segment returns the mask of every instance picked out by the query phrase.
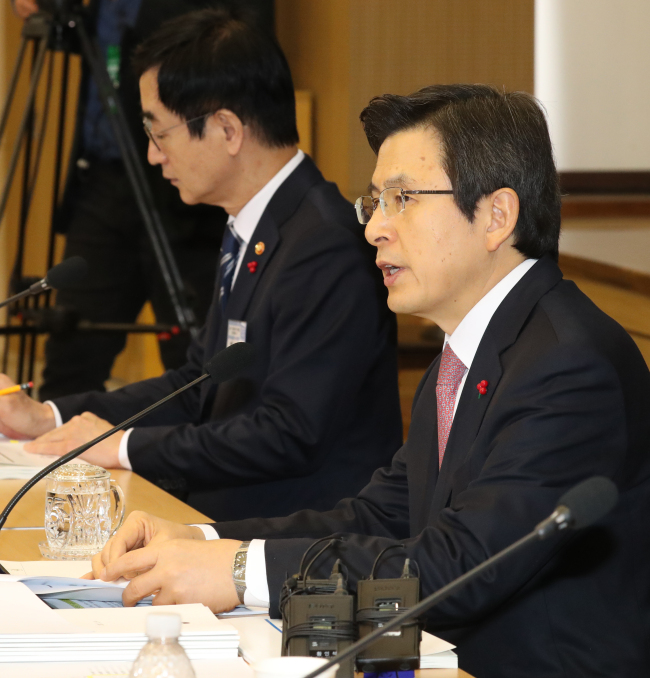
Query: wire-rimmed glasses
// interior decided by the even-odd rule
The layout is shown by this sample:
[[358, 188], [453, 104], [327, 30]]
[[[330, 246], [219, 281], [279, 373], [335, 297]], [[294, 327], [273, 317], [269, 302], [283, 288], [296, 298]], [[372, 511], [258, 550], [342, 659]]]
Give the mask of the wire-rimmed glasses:
[[165, 134], [174, 129], [198, 120], [203, 119], [213, 114], [211, 113], [207, 113], [186, 121], [173, 125], [159, 132], [154, 132], [152, 126], [152, 120], [146, 117], [143, 118], [143, 127], [148, 137], [158, 150], [158, 151], [163, 152], [160, 144], [161, 144]]
[[394, 217], [405, 209], [408, 195], [415, 194], [453, 194], [453, 190], [405, 190], [399, 187], [389, 187], [381, 191], [378, 198], [374, 198], [371, 196], [361, 196], [356, 200], [355, 205], [358, 219], [361, 224], [367, 224], [379, 204], [383, 214], [387, 218]]

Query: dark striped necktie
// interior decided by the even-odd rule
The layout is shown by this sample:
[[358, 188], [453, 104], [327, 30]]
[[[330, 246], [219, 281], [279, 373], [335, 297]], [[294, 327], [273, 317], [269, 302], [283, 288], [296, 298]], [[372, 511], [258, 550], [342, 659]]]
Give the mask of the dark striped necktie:
[[219, 267], [220, 285], [219, 298], [222, 311], [224, 313], [230, 293], [237, 264], [239, 251], [242, 241], [235, 231], [232, 222], [229, 222], [223, 237]]

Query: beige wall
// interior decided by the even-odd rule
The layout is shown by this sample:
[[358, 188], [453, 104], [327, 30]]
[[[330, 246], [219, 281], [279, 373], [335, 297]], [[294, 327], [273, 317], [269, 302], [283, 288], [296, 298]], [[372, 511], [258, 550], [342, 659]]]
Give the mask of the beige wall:
[[371, 97], [387, 92], [405, 94], [428, 84], [460, 82], [481, 82], [533, 92], [533, 0], [335, 0], [276, 0], [276, 26], [278, 37], [287, 55], [297, 87], [311, 90], [314, 95], [315, 134], [314, 153], [317, 162], [326, 177], [337, 182], [344, 194], [353, 199], [366, 189], [375, 162], [358, 121], [358, 115]]
[[546, 105], [558, 166], [561, 171], [648, 171], [650, 167], [650, 88], [647, 83], [650, 66], [650, 41], [647, 36], [650, 23], [650, 2], [646, 0], [626, 0], [620, 3], [609, 0], [537, 0], [535, 22], [535, 70], [536, 94]]

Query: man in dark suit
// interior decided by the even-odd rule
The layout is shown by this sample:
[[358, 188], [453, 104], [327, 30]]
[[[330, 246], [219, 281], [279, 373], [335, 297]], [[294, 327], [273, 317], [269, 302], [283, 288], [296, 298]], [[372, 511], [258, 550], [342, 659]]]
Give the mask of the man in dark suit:
[[[105, 113], [88, 65], [84, 60], [73, 146], [64, 196], [55, 216], [54, 230], [67, 236], [64, 258], [77, 255], [89, 261], [89, 272], [82, 284], [57, 294], [57, 306], [76, 311], [83, 318], [95, 322], [134, 323], [145, 301], [150, 300], [157, 322], [175, 325], [179, 322], [147, 233], [108, 117]], [[117, 90], [129, 130], [145, 166], [145, 174], [186, 291], [187, 300], [201, 326], [205, 322], [211, 300], [221, 239], [227, 216], [222, 208], [210, 205], [185, 205], [178, 195], [178, 191], [163, 178], [158, 170], [145, 162], [147, 145], [143, 132], [138, 83], [130, 63], [134, 49], [166, 20], [197, 9], [224, 6], [229, 0], [93, 0], [83, 11], [88, 31], [105, 59]], [[46, 361], [38, 397], [42, 401], [92, 390], [103, 391], [115, 358], [125, 346], [126, 333], [55, 333], [49, 337], [45, 347]], [[162, 362], [167, 369], [183, 366], [190, 338], [186, 332], [159, 341]], [[244, 0], [243, 4], [260, 26], [273, 26], [272, 0]], [[15, 10], [27, 9], [20, 0]]]
[[[43, 435], [26, 449], [59, 455], [105, 430], [199, 376], [206, 362], [229, 343], [246, 339], [257, 347], [256, 363], [233, 381], [191, 390], [143, 420], [137, 428], [116, 434], [88, 452], [85, 458], [104, 467], [128, 467], [163, 486], [189, 493], [189, 503], [216, 519], [279, 515], [305, 507], [329, 509], [340, 499], [360, 490], [377, 468], [388, 462], [401, 443], [394, 319], [385, 307], [385, 294], [353, 209], [333, 184], [326, 182], [311, 160], [297, 149], [294, 92], [288, 65], [274, 39], [224, 12], [205, 10], [169, 22], [140, 47], [136, 57], [145, 123], [150, 136], [149, 161], [160, 166], [187, 204], [205, 203], [222, 206], [230, 215], [211, 312], [198, 341], [192, 342], [185, 367], [111, 393], [87, 393], [40, 405], [27, 398], [0, 401], [0, 427], [9, 434]], [[56, 415], [66, 424], [54, 429]]]
[[110, 580], [123, 574], [135, 577], [123, 595], [126, 605], [157, 590], [157, 603], [201, 601], [217, 610], [233, 607], [250, 590], [277, 614], [280, 589], [287, 573], [297, 573], [301, 556], [317, 537], [340, 536], [314, 565], [312, 576], [327, 576], [339, 556], [349, 572], [349, 586], [369, 575], [374, 559], [388, 546], [401, 545], [382, 558], [381, 576], [400, 576], [405, 556], [418, 563], [424, 597], [526, 534], [553, 510], [559, 497], [576, 483], [596, 474], [614, 479], [622, 496], [612, 513], [582, 533], [567, 533], [537, 544], [490, 571], [427, 613], [427, 629], [457, 644], [460, 667], [479, 677], [649, 676], [650, 584], [646, 564], [650, 551], [650, 459], [647, 450], [650, 433], [650, 374], [635, 344], [621, 327], [601, 312], [570, 282], [564, 281], [556, 263], [560, 220], [558, 184], [544, 114], [533, 98], [523, 93], [507, 94], [482, 85], [432, 86], [407, 97], [386, 95], [373, 100], [361, 115], [368, 138], [378, 157], [371, 194], [357, 202], [368, 240], [376, 245], [392, 309], [434, 319], [446, 332], [445, 348], [426, 373], [416, 395], [407, 443], [358, 496], [327, 512], [302, 511], [285, 518], [221, 522], [200, 531], [136, 512], [93, 563], [94, 573]]

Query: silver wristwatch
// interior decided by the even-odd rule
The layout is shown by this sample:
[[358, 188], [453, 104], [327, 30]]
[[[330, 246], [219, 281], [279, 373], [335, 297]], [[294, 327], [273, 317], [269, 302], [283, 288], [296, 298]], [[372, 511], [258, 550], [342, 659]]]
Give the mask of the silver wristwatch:
[[242, 543], [235, 554], [232, 567], [232, 576], [239, 600], [240, 604], [244, 605], [244, 596], [246, 589], [246, 568], [248, 549], [250, 545], [250, 541], [242, 542]]

